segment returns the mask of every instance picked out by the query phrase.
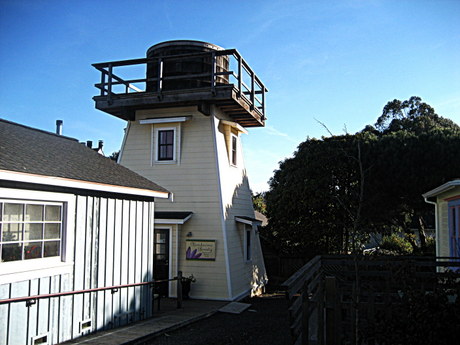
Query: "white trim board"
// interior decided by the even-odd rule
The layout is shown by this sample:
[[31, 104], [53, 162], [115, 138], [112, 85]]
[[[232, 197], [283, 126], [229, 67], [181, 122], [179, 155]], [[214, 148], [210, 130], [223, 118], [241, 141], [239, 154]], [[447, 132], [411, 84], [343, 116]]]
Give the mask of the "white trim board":
[[147, 119], [139, 120], [139, 124], [143, 125], [146, 124], [151, 124], [170, 123], [185, 122], [191, 118], [191, 116], [183, 116], [181, 117], [167, 117], [159, 118]]

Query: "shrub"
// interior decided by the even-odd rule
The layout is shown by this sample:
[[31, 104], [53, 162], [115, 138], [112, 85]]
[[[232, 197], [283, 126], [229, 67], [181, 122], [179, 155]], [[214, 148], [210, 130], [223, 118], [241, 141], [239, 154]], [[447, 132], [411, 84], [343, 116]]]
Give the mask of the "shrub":
[[406, 255], [412, 254], [413, 250], [413, 248], [411, 244], [408, 240], [396, 233], [392, 234], [388, 236], [383, 236], [382, 241], [380, 248], [388, 250], [393, 251], [399, 254]]

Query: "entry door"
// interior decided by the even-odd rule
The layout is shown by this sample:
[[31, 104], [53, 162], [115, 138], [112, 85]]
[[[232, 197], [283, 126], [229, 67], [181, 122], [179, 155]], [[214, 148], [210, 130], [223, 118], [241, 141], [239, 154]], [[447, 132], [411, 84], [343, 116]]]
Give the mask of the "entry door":
[[[169, 279], [169, 241], [170, 243], [169, 234], [169, 229], [155, 229], [154, 234], [154, 269], [153, 276], [155, 280], [165, 280]], [[169, 282], [165, 282], [158, 285], [159, 293], [163, 296], [168, 296], [168, 290]]]

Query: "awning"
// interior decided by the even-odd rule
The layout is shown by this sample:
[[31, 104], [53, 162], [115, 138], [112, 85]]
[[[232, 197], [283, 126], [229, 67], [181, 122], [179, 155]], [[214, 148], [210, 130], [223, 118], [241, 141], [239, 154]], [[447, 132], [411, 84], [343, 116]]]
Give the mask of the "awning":
[[154, 214], [155, 219], [154, 222], [156, 224], [183, 224], [189, 220], [192, 216], [194, 212], [186, 211], [156, 211]]
[[255, 218], [247, 216], [235, 216], [235, 221], [241, 223], [249, 225], [256, 225], [258, 226], [262, 224], [263, 223], [259, 220]]

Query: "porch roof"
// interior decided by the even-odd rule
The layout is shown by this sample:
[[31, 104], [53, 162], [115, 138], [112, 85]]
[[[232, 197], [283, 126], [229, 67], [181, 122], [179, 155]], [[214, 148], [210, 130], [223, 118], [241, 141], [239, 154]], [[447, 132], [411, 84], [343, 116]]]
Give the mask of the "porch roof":
[[158, 224], [183, 224], [189, 220], [192, 216], [194, 212], [188, 211], [156, 211], [155, 214], [155, 223]]

